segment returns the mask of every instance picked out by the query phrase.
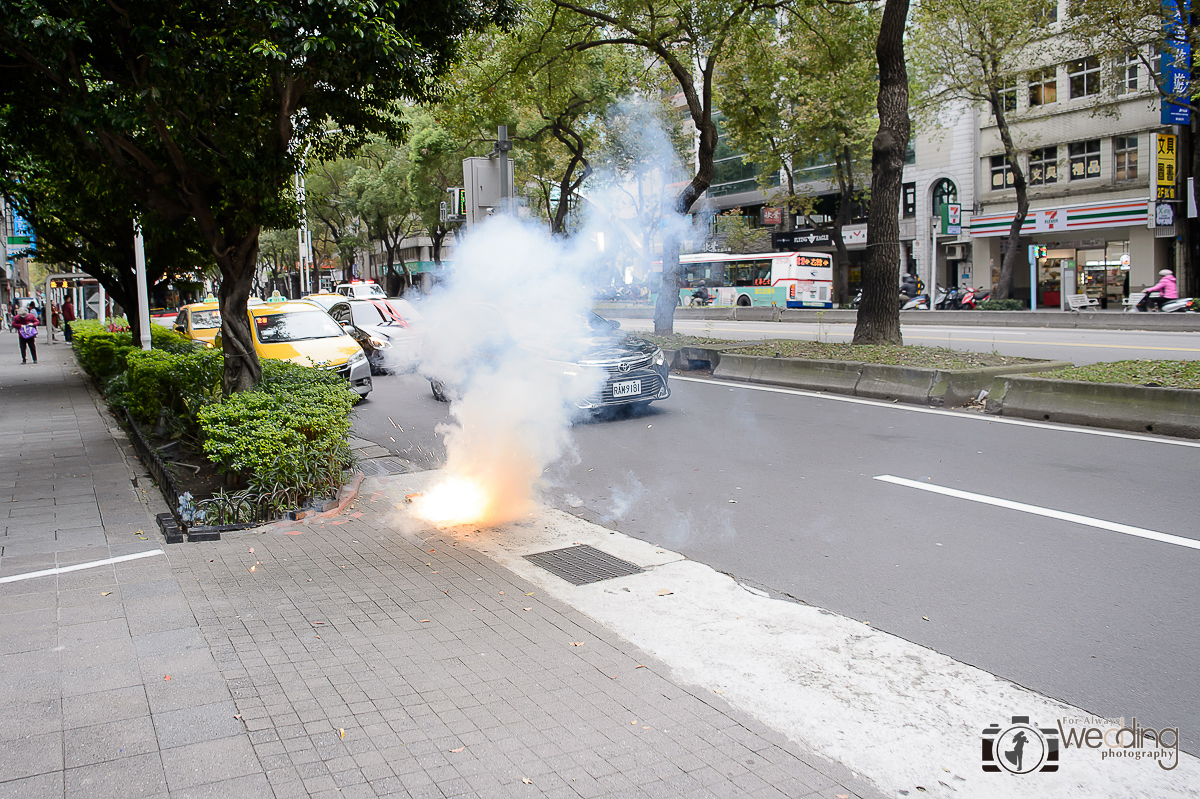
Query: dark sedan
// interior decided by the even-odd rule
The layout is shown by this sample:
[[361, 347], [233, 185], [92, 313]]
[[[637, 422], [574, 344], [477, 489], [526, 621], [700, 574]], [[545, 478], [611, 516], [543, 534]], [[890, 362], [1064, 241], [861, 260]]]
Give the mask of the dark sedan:
[[410, 302], [400, 299], [371, 298], [367, 299], [348, 299], [335, 303], [328, 308], [328, 312], [363, 348], [371, 364], [372, 375], [413, 372], [419, 360], [423, 338], [418, 330], [422, 316]]

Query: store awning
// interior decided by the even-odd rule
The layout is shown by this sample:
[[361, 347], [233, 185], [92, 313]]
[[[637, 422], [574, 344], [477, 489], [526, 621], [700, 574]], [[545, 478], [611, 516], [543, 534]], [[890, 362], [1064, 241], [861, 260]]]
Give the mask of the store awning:
[[[1147, 199], [1125, 200], [1066, 207], [1030, 209], [1021, 229], [1021, 234], [1050, 233], [1088, 229], [1141, 225], [1147, 225], [1149, 203]], [[993, 237], [1007, 235], [1016, 212], [986, 214], [973, 217], [970, 224], [970, 236], [974, 238]]]

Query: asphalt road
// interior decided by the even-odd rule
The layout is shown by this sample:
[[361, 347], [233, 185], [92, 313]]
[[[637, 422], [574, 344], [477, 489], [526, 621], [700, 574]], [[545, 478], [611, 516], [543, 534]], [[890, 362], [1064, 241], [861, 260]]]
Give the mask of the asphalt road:
[[[1136, 718], [1142, 726], [1179, 727], [1184, 749], [1200, 754], [1200, 593], [1195, 589], [1200, 550], [1186, 545], [1200, 539], [1200, 503], [1193, 485], [1200, 461], [1197, 443], [1034, 423], [775, 388], [673, 377], [673, 397], [641, 414], [583, 423], [574, 427], [577, 455], [552, 470], [548, 501], [589, 519], [675, 550], [754, 585], [870, 624], [1106, 718]], [[358, 411], [355, 432], [429, 467], [443, 456], [434, 427], [448, 418], [447, 406], [432, 400], [427, 384], [415, 377], [385, 377]], [[973, 499], [950, 496], [878, 479], [883, 475], [973, 495]], [[1020, 510], [986, 503], [988, 498], [1033, 506]], [[1037, 514], [1077, 513], [1092, 523]], [[1020, 713], [1020, 708], [996, 708], [997, 719]]]
[[[1080, 365], [1097, 362], [1133, 359], [1158, 359], [1189, 360], [1200, 359], [1200, 332], [1178, 332], [955, 326], [910, 325], [901, 328], [905, 343], [981, 352], [996, 351], [1004, 355], [1067, 361]], [[851, 341], [854, 324], [745, 322], [674, 319], [676, 333], [743, 340], [776, 338], [835, 341]], [[623, 330], [648, 331], [654, 329], [652, 320], [616, 318], [621, 321]]]

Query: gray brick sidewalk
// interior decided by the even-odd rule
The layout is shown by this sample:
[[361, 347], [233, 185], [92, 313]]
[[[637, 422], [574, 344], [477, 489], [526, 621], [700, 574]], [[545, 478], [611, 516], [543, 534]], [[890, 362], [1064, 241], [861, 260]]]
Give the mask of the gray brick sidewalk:
[[[253, 755], [230, 694], [164, 555], [0, 584], [0, 797], [122, 797], [188, 795], [186, 786], [223, 778], [224, 764]], [[41, 345], [39, 365], [20, 365], [14, 338], [0, 335], [0, 579], [160, 548], [151, 513], [163, 509], [157, 490], [133, 487], [125, 437], [109, 430], [116, 423], [97, 409], [66, 345]]]
[[[0, 797], [366, 797], [379, 796], [444, 797], [820, 797], [879, 796], [835, 764], [810, 755], [709, 693], [673, 683], [666, 667], [567, 606], [540, 595], [487, 557], [436, 536], [424, 541], [406, 539], [384, 524], [385, 504], [363, 497], [343, 517], [303, 527], [282, 525], [231, 535], [216, 543], [175, 545], [160, 556], [0, 584]], [[150, 515], [162, 509], [158, 493], [132, 487], [124, 439], [95, 405], [65, 346], [45, 347], [38, 366], [21, 366], [0, 337], [0, 494], [4, 506], [0, 578], [160, 548]]]
[[215, 544], [172, 551], [176, 573], [233, 695], [275, 797], [320, 796], [778, 797], [876, 795], [829, 762], [805, 756], [778, 734], [730, 709], [721, 699], [671, 683], [665, 667], [581, 614], [536, 592], [486, 557], [439, 537], [410, 541], [389, 528], [366, 497], [349, 517], [310, 527], [282, 526], [235, 535]]

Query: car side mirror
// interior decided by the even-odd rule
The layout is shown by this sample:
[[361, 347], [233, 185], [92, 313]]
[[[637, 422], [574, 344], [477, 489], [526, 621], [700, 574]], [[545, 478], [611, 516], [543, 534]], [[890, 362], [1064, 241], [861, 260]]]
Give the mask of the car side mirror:
[[611, 327], [611, 328], [615, 330], [621, 328], [621, 323], [617, 320], [606, 320]]

